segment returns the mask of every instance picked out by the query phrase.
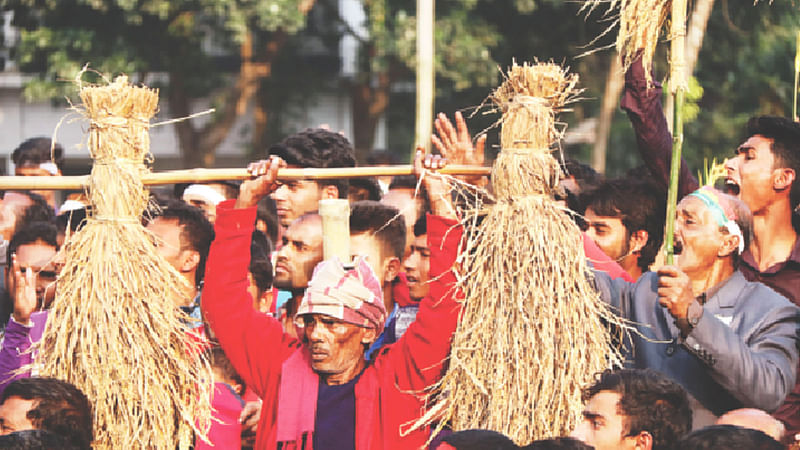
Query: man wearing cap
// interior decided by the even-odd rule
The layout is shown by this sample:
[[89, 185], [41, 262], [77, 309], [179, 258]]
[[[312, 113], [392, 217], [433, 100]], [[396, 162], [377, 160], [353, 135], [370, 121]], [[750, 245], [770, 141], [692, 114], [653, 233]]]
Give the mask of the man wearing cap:
[[429, 191], [438, 197], [428, 224], [432, 280], [429, 296], [422, 302], [417, 320], [397, 343], [384, 348], [367, 364], [364, 355], [366, 348], [381, 333], [386, 317], [380, 281], [361, 257], [350, 266], [332, 259], [317, 266], [296, 315], [299, 339], [290, 338], [275, 319], [255, 312], [248, 294], [246, 276], [250, 235], [254, 227], [257, 201], [277, 188], [276, 172], [284, 163], [275, 157], [250, 166], [251, 173], [259, 178], [244, 183], [237, 201], [219, 203], [215, 239], [211, 249], [207, 273], [212, 274], [206, 284], [203, 312], [236, 370], [264, 401], [256, 439], [256, 449], [398, 449], [421, 448], [429, 437], [429, 429], [408, 431], [408, 423], [422, 416], [424, 403], [418, 394], [441, 378], [460, 309], [453, 295], [454, 274], [451, 269], [455, 260], [461, 229], [453, 227], [455, 215], [435, 177], [426, 177]]
[[627, 362], [631, 367], [656, 369], [682, 385], [691, 395], [695, 427], [711, 424], [717, 416], [731, 410], [746, 407], [774, 411], [794, 386], [798, 356], [798, 327], [800, 323], [800, 309], [785, 298], [761, 283], [748, 281], [737, 268], [740, 255], [750, 240], [752, 225], [750, 212], [740, 200], [710, 188], [702, 188], [685, 197], [678, 205], [675, 229], [676, 265], [663, 267], [657, 273], [647, 272], [635, 284], [613, 279], [600, 272], [595, 273], [596, 283], [603, 297], [618, 309], [618, 313], [632, 322], [637, 331], [629, 335]]

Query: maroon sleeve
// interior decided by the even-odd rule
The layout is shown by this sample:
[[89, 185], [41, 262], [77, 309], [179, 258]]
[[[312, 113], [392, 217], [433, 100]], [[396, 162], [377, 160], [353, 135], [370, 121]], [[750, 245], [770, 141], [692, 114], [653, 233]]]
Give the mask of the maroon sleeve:
[[442, 376], [444, 367], [443, 363], [449, 354], [452, 336], [456, 329], [461, 308], [455, 294], [456, 277], [452, 269], [455, 262], [463, 229], [454, 221], [428, 214], [427, 219], [427, 239], [431, 254], [430, 261], [430, 274], [431, 282], [428, 296], [421, 301], [420, 308], [415, 320], [409, 327], [405, 334], [382, 356], [388, 360], [388, 365], [395, 373], [397, 385], [401, 390], [408, 389], [421, 390], [435, 383]]
[[227, 201], [217, 205], [217, 217], [215, 225], [215, 239], [209, 252], [202, 298], [202, 312], [226, 354], [243, 380], [262, 398], [267, 399], [277, 394], [282, 363], [297, 347], [298, 341], [285, 334], [279, 321], [254, 309], [253, 300], [248, 291], [248, 270], [250, 258], [250, 247], [256, 216], [256, 208], [232, 209], [233, 201]]
[[[634, 129], [637, 141], [637, 147], [641, 157], [651, 173], [655, 182], [665, 193], [668, 188], [672, 151], [672, 136], [669, 130], [661, 101], [662, 95], [661, 84], [654, 80], [649, 87], [644, 72], [641, 57], [637, 57], [625, 74], [625, 86], [621, 102], [622, 109], [626, 111]], [[691, 172], [684, 159], [682, 159], [679, 183], [679, 199], [699, 188], [698, 181]]]

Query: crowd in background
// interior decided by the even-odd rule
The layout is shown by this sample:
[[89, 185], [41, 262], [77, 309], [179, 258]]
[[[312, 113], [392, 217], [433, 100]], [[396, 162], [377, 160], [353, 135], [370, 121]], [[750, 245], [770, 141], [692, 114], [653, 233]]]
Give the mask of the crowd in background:
[[[460, 309], [454, 264], [462, 231], [450, 184], [435, 171], [449, 163], [483, 165], [483, 137], [473, 139], [461, 114], [452, 122], [444, 114], [436, 118], [435, 155], [416, 154], [416, 176], [279, 182], [277, 174], [282, 167], [311, 168], [355, 167], [353, 147], [342, 134], [319, 128], [298, 132], [267, 148], [264, 159], [248, 166], [253, 178], [245, 182], [180, 185], [153, 193], [160, 207], [143, 220], [161, 256], [189, 281], [183, 305], [187, 323], [205, 340], [214, 378], [214, 421], [206, 439], [196, 439], [195, 448], [324, 449], [410, 448], [521, 449], [502, 434], [484, 430], [432, 433], [429, 428], [408, 429], [407, 424], [422, 415], [425, 405], [419, 394], [443, 376]], [[621, 345], [627, 366], [597, 374], [583, 393], [583, 417], [571, 435], [535, 442], [522, 449], [778, 449], [793, 444], [800, 429], [800, 386], [797, 382], [800, 314], [800, 242], [797, 237], [800, 184], [800, 124], [778, 117], [754, 117], [741, 132], [745, 138], [727, 162], [723, 187], [702, 186], [683, 164], [675, 236], [677, 263], [666, 266], [659, 256], [664, 230], [671, 139], [660, 104], [661, 86], [648, 86], [641, 64], [634, 64], [626, 75], [622, 104], [635, 130], [642, 166], [617, 179], [607, 179], [575, 160], [562, 160], [563, 177], [557, 199], [576, 222], [600, 297], [637, 328]], [[5, 191], [0, 208], [2, 282], [0, 380], [0, 448], [90, 448], [93, 437], [91, 403], [72, 384], [23, 371], [37, 356], [28, 349], [41, 338], [58, 285], [59, 247], [91, 217], [83, 193], [69, 193], [58, 202], [55, 192]], [[323, 260], [322, 220], [317, 212], [320, 199], [349, 198], [352, 261]], [[62, 147], [42, 137], [22, 142], [12, 153], [16, 176], [60, 175], [63, 161]], [[488, 188], [486, 177], [461, 178], [462, 182]], [[391, 163], [390, 155], [374, 154], [368, 164]]]

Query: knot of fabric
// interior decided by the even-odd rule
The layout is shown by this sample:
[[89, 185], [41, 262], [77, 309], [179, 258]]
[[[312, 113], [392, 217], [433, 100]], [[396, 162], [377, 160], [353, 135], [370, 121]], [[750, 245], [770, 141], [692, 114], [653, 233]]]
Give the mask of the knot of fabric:
[[324, 314], [355, 325], [376, 329], [378, 335], [383, 331], [386, 315], [386, 311], [382, 296], [382, 287], [380, 281], [366, 262], [363, 257], [358, 257], [353, 268], [347, 267], [337, 258], [321, 262], [316, 266], [311, 280], [296, 314], [296, 319], [306, 314]]

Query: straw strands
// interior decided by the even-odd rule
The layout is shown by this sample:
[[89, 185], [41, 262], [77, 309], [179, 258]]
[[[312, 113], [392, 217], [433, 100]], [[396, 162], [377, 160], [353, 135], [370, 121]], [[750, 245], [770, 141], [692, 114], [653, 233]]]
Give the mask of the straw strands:
[[81, 89], [82, 112], [90, 121], [88, 144], [94, 163], [88, 187], [91, 209], [85, 227], [70, 237], [62, 250], [65, 264], [59, 277], [56, 298], [50, 311], [44, 336], [37, 348], [36, 370], [43, 375], [66, 380], [78, 386], [94, 404], [95, 430], [95, 449], [137, 448], [162, 449], [188, 448], [192, 441], [192, 430], [197, 422], [203, 435], [210, 420], [211, 375], [209, 366], [188, 343], [186, 317], [176, 305], [187, 303], [185, 279], [156, 253], [152, 237], [141, 225], [141, 216], [148, 205], [148, 197], [140, 178], [149, 171], [144, 162], [149, 150], [149, 121], [157, 109], [158, 91], [129, 85], [123, 76], [106, 86], [89, 86]]
[[577, 77], [552, 64], [512, 66], [505, 82], [492, 96], [499, 110], [503, 111], [501, 150], [492, 170], [494, 196], [489, 207], [479, 203], [464, 215], [465, 232], [457, 265], [460, 269], [457, 287], [463, 294], [464, 304], [459, 324], [453, 339], [448, 372], [433, 390], [429, 411], [416, 425], [435, 423], [452, 426], [455, 431], [476, 428], [500, 431], [523, 445], [540, 438], [564, 435], [574, 427], [582, 409], [580, 390], [598, 372], [621, 364], [620, 356], [613, 343], [609, 326], [622, 330], [624, 326], [594, 290], [580, 239], [580, 231], [569, 215], [551, 198], [561, 170], [550, 152], [559, 134], [554, 115], [576, 94]]
[[606, 4], [607, 9], [605, 16], [611, 20], [611, 24], [601, 36], [608, 34], [617, 24], [619, 28], [616, 43], [616, 47], [623, 59], [625, 71], [633, 61], [635, 56], [642, 51], [642, 61], [648, 81], [652, 81], [652, 75], [650, 71], [660, 33], [666, 21], [671, 5], [671, 0], [584, 0], [581, 12], [590, 12]]

